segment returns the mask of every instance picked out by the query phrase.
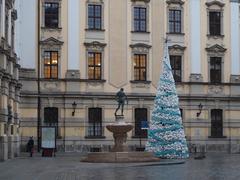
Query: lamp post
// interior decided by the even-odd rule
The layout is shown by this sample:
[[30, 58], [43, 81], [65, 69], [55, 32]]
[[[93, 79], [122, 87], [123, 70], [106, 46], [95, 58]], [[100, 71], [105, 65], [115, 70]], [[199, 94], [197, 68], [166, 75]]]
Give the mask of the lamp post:
[[74, 101], [72, 105], [73, 111], [72, 112], [72, 116], [76, 115], [75, 114], [75, 110], [77, 106], [76, 102]]
[[196, 116], [199, 117], [201, 113], [203, 106], [201, 103], [198, 105], [199, 111], [200, 112], [197, 112]]

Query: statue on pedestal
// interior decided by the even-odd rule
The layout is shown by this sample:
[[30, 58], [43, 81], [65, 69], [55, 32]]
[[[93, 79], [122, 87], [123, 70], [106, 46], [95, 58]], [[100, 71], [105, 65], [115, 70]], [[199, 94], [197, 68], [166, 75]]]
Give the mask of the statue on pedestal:
[[128, 100], [126, 94], [124, 93], [124, 89], [122, 88], [117, 92], [116, 97], [116, 101], [118, 102], [118, 106], [115, 111], [115, 116], [117, 116], [117, 112], [121, 107], [121, 116], [123, 116], [124, 106], [126, 100], [128, 105]]

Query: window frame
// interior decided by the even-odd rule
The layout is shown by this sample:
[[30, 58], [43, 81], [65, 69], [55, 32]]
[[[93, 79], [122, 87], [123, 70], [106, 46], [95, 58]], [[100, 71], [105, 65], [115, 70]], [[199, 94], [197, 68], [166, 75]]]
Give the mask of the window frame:
[[[169, 8], [168, 13], [168, 32], [172, 34], [181, 34], [182, 32], [182, 10], [180, 9], [175, 9]], [[180, 12], [180, 20], [176, 20], [176, 12]], [[170, 17], [170, 13], [171, 11], [175, 12], [173, 14], [173, 19], [175, 20], [171, 20]], [[178, 32], [176, 29], [176, 24], [179, 23], [180, 23], [179, 27], [180, 29]], [[173, 31], [171, 28], [171, 23], [173, 23]]]
[[[55, 127], [56, 131], [56, 137], [60, 136], [59, 135], [58, 128], [59, 130], [59, 108], [55, 107], [44, 107], [43, 112], [44, 122], [43, 120], [44, 126], [51, 127]], [[56, 115], [56, 121], [54, 122], [47, 122], [46, 120], [47, 118], [45, 117], [51, 118], [55, 117]], [[49, 111], [52, 110], [52, 112], [48, 113], [50, 112], [46, 113], [48, 112], [45, 110], [49, 110]]]
[[[211, 56], [210, 58], [209, 67], [209, 71], [210, 83], [222, 83], [222, 71], [223, 73], [222, 66], [222, 57], [216, 56]], [[214, 69], [212, 69], [212, 64], [213, 61], [220, 61], [218, 62], [219, 64], [216, 64], [217, 63], [215, 62], [215, 64], [213, 64], [214, 65]], [[219, 65], [220, 69], [221, 70], [217, 69], [216, 70], [216, 66]], [[216, 77], [213, 76], [217, 76], [218, 73], [219, 77], [219, 81]], [[221, 72], [216, 72], [216, 71], [220, 71]]]
[[[134, 81], [147, 81], [147, 73], [148, 73], [147, 69], [148, 63], [147, 64], [148, 55], [146, 54], [138, 53], [134, 53], [133, 56], [133, 77]], [[141, 79], [141, 70], [145, 70], [145, 74], [143, 79]], [[141, 67], [141, 57], [144, 57], [145, 62], [143, 67], [142, 65]], [[139, 66], [135, 66], [138, 64], [135, 61], [137, 56], [138, 58], [136, 59], [140, 62], [138, 62]], [[135, 71], [138, 71], [138, 78], [136, 78]]]
[[[141, 129], [141, 124], [142, 120], [138, 119], [138, 117], [142, 117], [143, 114], [145, 114], [145, 117], [143, 117], [147, 119], [143, 121], [149, 122], [148, 121], [148, 109], [146, 108], [135, 108], [134, 111], [134, 124], [135, 124], [134, 128], [135, 126], [134, 131], [134, 137], [145, 138], [147, 138], [147, 129]], [[141, 110], [146, 112], [140, 112], [140, 115], [137, 114], [137, 111], [142, 111]]]
[[[148, 30], [148, 8], [145, 6], [134, 6], [133, 9], [133, 32], [147, 32]], [[143, 18], [141, 18], [141, 10], [145, 9], [143, 10], [145, 10], [145, 17]], [[138, 9], [138, 14], [139, 18], [136, 18], [135, 15], [135, 10]], [[141, 22], [144, 22], [145, 24], [145, 28], [143, 29], [141, 29]], [[135, 26], [135, 22], [137, 22], [137, 26]], [[138, 27], [138, 29], [135, 28]]]
[[[59, 67], [59, 52], [57, 51], [46, 50], [44, 51], [43, 62], [43, 75], [45, 79], [58, 79]], [[52, 64], [53, 58], [52, 60], [52, 55], [53, 53], [57, 53], [57, 64]], [[47, 77], [46, 78], [45, 68], [48, 67], [50, 68], [50, 73], [49, 75], [51, 76]], [[47, 64], [46, 61], [46, 53], [50, 53], [49, 58], [50, 64]], [[56, 67], [56, 77], [53, 77], [52, 72], [52, 68], [55, 67]]]
[[[60, 26], [60, 2], [57, 2], [53, 1], [55, 2], [49, 1], [47, 1], [43, 3], [44, 11], [44, 17], [43, 15], [44, 22], [44, 26], [45, 28], [54, 29], [58, 29]], [[57, 23], [54, 25], [50, 24], [52, 25], [46, 25], [46, 4], [51, 4], [52, 7], [53, 4], [57, 5], [57, 14], [50, 14], [50, 16], [57, 17]]]
[[[88, 64], [87, 69], [88, 79], [91, 80], [102, 80], [102, 69], [103, 67], [102, 52], [88, 51], [87, 54], [87, 58]], [[89, 73], [89, 69], [91, 66], [94, 70], [93, 71], [94, 75], [93, 73], [93, 78], [90, 78]], [[90, 65], [89, 60], [89, 55], [92, 54], [93, 54], [93, 65]], [[97, 61], [96, 63], [96, 55], [100, 55], [100, 65], [96, 65]], [[96, 78], [96, 68], [99, 68], [100, 70], [100, 78]]]
[[[220, 11], [209, 11], [208, 13], [209, 15], [208, 20], [209, 24], [208, 22], [209, 26], [209, 35], [212, 36], [221, 36], [222, 34], [222, 12]], [[219, 15], [219, 22], [215, 22], [217, 21], [213, 22], [211, 20], [211, 14], [213, 14], [214, 13], [218, 13]], [[217, 28], [218, 28], [217, 33], [216, 30]], [[218, 26], [219, 26], [219, 27], [215, 27]]]
[[[87, 29], [90, 30], [103, 30], [103, 5], [98, 3], [88, 3], [87, 6]], [[94, 8], [93, 13], [95, 15], [91, 16], [89, 14], [89, 6], [93, 6], [93, 10]], [[100, 7], [100, 16], [96, 16], [96, 7]], [[89, 18], [93, 18], [93, 25], [95, 26], [91, 27], [90, 28], [89, 22]], [[97, 26], [96, 28], [96, 19], [98, 19], [99, 20], [100, 18], [100, 25], [99, 29]]]
[[[221, 138], [225, 137], [223, 135], [223, 110], [221, 109], [211, 109], [211, 136], [209, 137], [216, 138]], [[220, 114], [217, 114], [218, 113]]]
[[[171, 63], [172, 72], [175, 82], [182, 82], [182, 68], [183, 70], [182, 65], [182, 56], [180, 55], [172, 55], [168, 56], [170, 57], [170, 65]], [[180, 70], [179, 69], [175, 69], [176, 65], [175, 67], [176, 63], [177, 65], [176, 60], [180, 60]], [[176, 71], [180, 71], [180, 77], [179, 78], [181, 79], [176, 79], [177, 76], [176, 73], [177, 75]], [[174, 66], [172, 66], [172, 61], [174, 61]], [[181, 59], [178, 59], [179, 58]]]
[[[103, 116], [103, 109], [99, 107], [90, 107], [92, 108], [88, 108], [88, 124], [87, 137], [98, 138], [104, 137]], [[94, 112], [95, 111], [97, 112]], [[94, 119], [91, 119], [92, 118]]]

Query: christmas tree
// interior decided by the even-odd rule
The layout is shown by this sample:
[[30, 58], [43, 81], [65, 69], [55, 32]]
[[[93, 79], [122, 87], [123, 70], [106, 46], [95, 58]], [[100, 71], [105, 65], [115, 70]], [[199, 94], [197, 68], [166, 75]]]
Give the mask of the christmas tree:
[[146, 144], [146, 151], [153, 152], [157, 157], [164, 158], [175, 159], [182, 158], [186, 158], [189, 156], [188, 151], [186, 140], [183, 127], [182, 122], [181, 114], [179, 108], [179, 102], [178, 97], [176, 92], [175, 83], [173, 76], [169, 58], [167, 41], [166, 44], [164, 53], [163, 66], [163, 71], [160, 77], [160, 81], [157, 90], [157, 95], [156, 93], [154, 108], [152, 114], [152, 118], [149, 125], [148, 134], [148, 141]]

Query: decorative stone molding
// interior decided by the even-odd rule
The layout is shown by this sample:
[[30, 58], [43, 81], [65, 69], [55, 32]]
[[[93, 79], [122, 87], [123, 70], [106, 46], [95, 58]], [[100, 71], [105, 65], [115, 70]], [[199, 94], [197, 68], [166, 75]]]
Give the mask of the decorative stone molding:
[[39, 44], [44, 45], [56, 45], [60, 46], [63, 45], [64, 42], [60, 41], [59, 40], [52, 37], [49, 38], [39, 42], [41, 43]]
[[190, 76], [190, 82], [203, 82], [203, 78], [201, 74], [193, 74], [193, 72]]
[[12, 9], [13, 7], [14, 0], [5, 0], [5, 4], [7, 9]]
[[223, 53], [227, 50], [227, 49], [221, 46], [222, 45], [215, 44], [215, 45], [205, 48], [207, 52], [220, 53], [218, 52]]
[[215, 85], [210, 86], [212, 85], [210, 85], [208, 89], [209, 94], [222, 94], [224, 89], [224, 87], [223, 86]]
[[66, 79], [79, 79], [80, 78], [80, 74], [79, 70], [67, 70], [66, 74], [65, 78], [66, 76]]
[[209, 7], [213, 5], [216, 5], [222, 8], [223, 7], [226, 5], [224, 3], [217, 0], [212, 0], [214, 1], [210, 1], [205, 3], [207, 7], [208, 6]]
[[240, 83], [240, 75], [231, 75], [230, 78], [230, 82], [233, 83]]
[[184, 3], [184, 1], [180, 0], [167, 0], [166, 2], [168, 5], [173, 4], [178, 4], [183, 5]]
[[149, 0], [130, 0], [133, 2], [137, 2], [137, 1], [141, 2], [148, 3], [151, 1]]
[[19, 71], [19, 77], [22, 78], [36, 78], [36, 70], [34, 69], [20, 68]]
[[93, 41], [93, 42], [88, 43], [90, 42], [85, 42], [84, 44], [86, 47], [87, 51], [103, 51], [105, 46], [106, 46], [106, 43], [102, 43], [97, 41]]
[[43, 85], [43, 90], [46, 90], [51, 92], [55, 91], [59, 91], [60, 89], [60, 84], [57, 82], [44, 82]]
[[175, 44], [171, 46], [169, 46], [169, 54], [174, 55], [175, 54], [179, 54], [183, 55], [184, 53], [184, 49], [185, 51], [186, 47], [179, 45]]
[[147, 44], [141, 43], [136, 43], [138, 44], [133, 44], [129, 46], [132, 48], [132, 52], [135, 53], [149, 53], [149, 49], [153, 46]]

